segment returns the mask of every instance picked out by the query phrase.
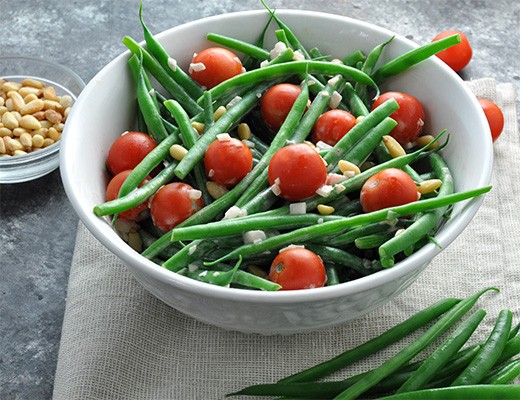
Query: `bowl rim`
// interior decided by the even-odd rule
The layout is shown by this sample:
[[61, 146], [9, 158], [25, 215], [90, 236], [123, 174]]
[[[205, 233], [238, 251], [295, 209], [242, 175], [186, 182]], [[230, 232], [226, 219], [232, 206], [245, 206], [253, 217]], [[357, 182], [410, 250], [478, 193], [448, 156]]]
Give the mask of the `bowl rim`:
[[[116, 243], [105, 236], [100, 226], [106, 222], [95, 216], [92, 212], [75, 206], [76, 211], [87, 228], [103, 245], [125, 262], [132, 271], [135, 267], [137, 274], [149, 275], [154, 279], [181, 289], [219, 299], [267, 304], [273, 303], [280, 304], [303, 303], [331, 299], [367, 291], [404, 276], [430, 262], [441, 250], [434, 243], [429, 243], [412, 255], [399, 262], [395, 266], [355, 280], [332, 286], [301, 290], [273, 292], [221, 287], [198, 281], [172, 272], [135, 253], [127, 251], [128, 245], [121, 240]], [[289, 15], [311, 18], [322, 18], [338, 20], [391, 35], [411, 48], [420, 46], [404, 36], [377, 25], [349, 17], [331, 13], [289, 9], [277, 9], [276, 13], [282, 17]], [[445, 249], [465, 228], [472, 219], [483, 201], [484, 195], [466, 202], [464, 209], [456, 217], [451, 219], [449, 231], [441, 230], [436, 236], [437, 242]], [[216, 15], [195, 20], [178, 25], [156, 34], [155, 38], [159, 40], [180, 30], [199, 24], [205, 24], [224, 19], [245, 16], [266, 16], [268, 11], [262, 10], [248, 10]], [[439, 68], [443, 69], [447, 76], [459, 83], [468, 96], [480, 117], [480, 122], [484, 129], [488, 129], [483, 111], [478, 107], [478, 101], [459, 75], [453, 71], [439, 59], [432, 58], [424, 63], [434, 63]], [[491, 181], [493, 151], [490, 134], [483, 144], [483, 151], [489, 156], [483, 160], [482, 170], [486, 172], [480, 175], [479, 182], [480, 186], [487, 186]], [[67, 160], [61, 155], [62, 175], [66, 191], [73, 205], [79, 203], [67, 180]], [[114, 64], [129, 56], [130, 52], [126, 50], [107, 64], [92, 80], [100, 80]], [[85, 89], [78, 99], [78, 103], [91, 92], [91, 87], [88, 83]], [[67, 136], [64, 137], [62, 145], [68, 145]], [[424, 263], [417, 262], [424, 258]], [[74, 108], [70, 114], [75, 113]]]

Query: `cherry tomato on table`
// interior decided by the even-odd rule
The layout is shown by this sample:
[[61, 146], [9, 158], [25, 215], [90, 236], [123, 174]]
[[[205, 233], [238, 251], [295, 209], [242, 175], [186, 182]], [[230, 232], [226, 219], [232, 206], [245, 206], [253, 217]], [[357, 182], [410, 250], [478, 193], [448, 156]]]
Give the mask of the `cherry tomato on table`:
[[268, 177], [270, 185], [277, 185], [280, 192], [279, 196], [287, 200], [296, 201], [305, 199], [315, 194], [316, 190], [325, 184], [327, 177], [327, 170], [324, 162], [322, 158], [315, 149], [308, 145], [300, 143], [286, 146], [277, 151], [271, 159], [268, 169]]
[[416, 184], [410, 176], [405, 172], [399, 169], [393, 168], [388, 168], [375, 174], [366, 181], [361, 190], [360, 195], [360, 199], [362, 207], [365, 212], [371, 212], [390, 207], [402, 205], [418, 200], [418, 193]]
[[239, 182], [251, 171], [253, 163], [252, 154], [249, 148], [241, 141], [235, 138], [218, 139], [211, 143], [206, 152], [204, 158], [205, 171], [210, 179], [228, 188], [235, 186]]
[[144, 133], [131, 131], [133, 132], [126, 132], [115, 140], [111, 146], [107, 158], [106, 163], [110, 171], [115, 175], [123, 171], [134, 168], [141, 162], [143, 158], [155, 148], [157, 144], [150, 136]]
[[167, 232], [177, 225], [185, 220], [203, 207], [202, 201], [200, 197], [194, 195], [196, 192], [190, 185], [179, 182], [175, 182], [166, 185], [159, 189], [152, 199], [151, 204], [151, 218], [157, 228], [164, 232]]
[[330, 145], [333, 146], [347, 133], [353, 128], [356, 123], [356, 119], [353, 115], [346, 111], [338, 109], [330, 110], [324, 113], [319, 117], [314, 126], [312, 132], [312, 141], [315, 143], [321, 141]]
[[301, 92], [301, 88], [296, 85], [288, 83], [282, 83], [271, 87], [264, 95], [261, 102], [261, 114], [265, 124], [274, 131], [278, 131], [285, 120], [298, 96]]
[[472, 55], [472, 48], [465, 34], [456, 30], [448, 30], [437, 35], [432, 41], [436, 41], [455, 34], [460, 34], [461, 42], [447, 49], [436, 54], [437, 56], [456, 72], [461, 70], [470, 62]]
[[482, 107], [489, 124], [491, 132], [493, 143], [499, 137], [503, 130], [504, 126], [504, 117], [502, 112], [500, 108], [496, 104], [489, 100], [482, 98], [478, 98], [479, 102]]
[[[107, 186], [106, 193], [106, 201], [114, 200], [118, 197], [120, 189], [122, 185], [128, 176], [131, 172], [131, 170], [126, 170], [121, 172], [120, 172], [112, 178]], [[139, 221], [144, 214], [144, 213], [148, 208], [148, 201], [146, 201], [141, 204], [133, 208], [126, 211], [122, 212], [118, 215], [118, 218], [123, 219], [130, 221]], [[147, 182], [151, 178], [147, 177], [139, 186], [141, 186]]]
[[227, 49], [216, 47], [212, 47], [204, 50], [194, 56], [190, 65], [189, 73], [192, 79], [201, 85], [207, 88], [211, 88], [226, 80], [242, 73], [243, 67], [241, 62], [237, 55]]
[[326, 274], [325, 267], [321, 258], [311, 251], [301, 247], [292, 247], [280, 252], [275, 258], [272, 263], [269, 274], [269, 280], [282, 286], [281, 290], [292, 290], [316, 288], [325, 286], [326, 280]]
[[411, 142], [415, 141], [422, 132], [424, 124], [424, 110], [422, 105], [418, 99], [410, 94], [399, 92], [385, 92], [379, 96], [373, 104], [372, 110], [391, 98], [395, 98], [400, 108], [389, 116], [397, 122], [397, 126], [389, 134], [396, 139], [403, 146]]

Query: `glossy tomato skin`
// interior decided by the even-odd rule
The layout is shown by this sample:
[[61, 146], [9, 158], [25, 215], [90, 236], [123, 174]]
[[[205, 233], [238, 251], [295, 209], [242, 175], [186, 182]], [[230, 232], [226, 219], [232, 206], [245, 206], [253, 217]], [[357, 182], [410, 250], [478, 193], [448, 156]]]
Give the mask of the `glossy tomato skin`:
[[[237, 55], [226, 49], [218, 47], [210, 47], [195, 55], [192, 60], [193, 66], [190, 66], [189, 75], [199, 84], [207, 88], [211, 88], [226, 80], [242, 73], [243, 67], [241, 62]], [[197, 63], [204, 66], [202, 70], [197, 69]]]
[[[107, 186], [106, 193], [106, 201], [110, 201], [118, 198], [119, 192], [122, 185], [132, 170], [126, 170], [120, 172], [112, 178]], [[141, 204], [133, 208], [126, 211], [122, 212], [117, 217], [128, 221], [139, 221], [145, 212], [148, 208], [148, 201], [146, 201]], [[146, 183], [149, 179], [148, 177], [138, 186], [141, 186]]]
[[460, 34], [461, 42], [435, 55], [437, 56], [456, 72], [462, 70], [470, 61], [472, 57], [472, 48], [465, 34], [456, 30], [448, 30], [437, 35], [432, 41], [437, 41], [441, 39], [456, 34]]
[[325, 184], [327, 177], [327, 170], [324, 162], [321, 156], [309, 145], [300, 143], [286, 146], [277, 151], [273, 156], [268, 167], [268, 178], [271, 186], [276, 185], [280, 192], [279, 196], [287, 200], [294, 201], [299, 201], [307, 198], [315, 194], [316, 190]]
[[193, 189], [190, 185], [180, 182], [175, 182], [166, 185], [159, 189], [153, 197], [151, 201], [151, 218], [157, 228], [163, 232], [167, 232], [202, 208], [203, 204], [201, 198], [193, 199], [191, 194]]
[[312, 130], [312, 140], [315, 144], [321, 141], [330, 145], [333, 146], [356, 125], [356, 118], [347, 111], [338, 109], [333, 110], [330, 110], [322, 114], [318, 119]]
[[278, 131], [285, 120], [298, 96], [301, 92], [301, 88], [296, 85], [288, 83], [283, 83], [272, 86], [265, 94], [262, 99], [260, 108], [262, 117], [267, 126], [274, 131]]
[[132, 131], [123, 134], [114, 141], [110, 148], [106, 162], [108, 168], [113, 175], [115, 175], [123, 171], [135, 168], [143, 159], [148, 154], [158, 145], [148, 134]]
[[504, 127], [504, 117], [502, 112], [500, 108], [496, 104], [489, 100], [482, 98], [478, 98], [479, 102], [482, 107], [489, 124], [493, 142], [496, 141], [502, 132]]
[[218, 139], [211, 143], [206, 152], [204, 158], [204, 165], [207, 176], [212, 180], [228, 188], [235, 186], [239, 182], [251, 171], [253, 164], [252, 154], [249, 148], [242, 141], [235, 138], [231, 138], [222, 140]]
[[360, 193], [360, 200], [364, 212], [370, 212], [382, 209], [406, 204], [412, 202], [417, 201], [419, 197], [416, 184], [409, 175], [400, 169], [392, 168], [388, 168], [377, 173], [368, 179], [363, 186]]
[[400, 144], [404, 146], [416, 140], [418, 136], [422, 133], [425, 115], [423, 107], [419, 100], [415, 97], [409, 94], [400, 92], [385, 92], [379, 96], [373, 104], [372, 110], [376, 108], [390, 98], [394, 98], [397, 102], [400, 108], [389, 116], [396, 121], [397, 125], [390, 133]]
[[281, 290], [295, 290], [316, 288], [325, 286], [326, 280], [326, 274], [325, 267], [321, 258], [311, 251], [300, 247], [293, 247], [282, 251], [276, 256], [272, 263], [269, 274], [269, 280], [282, 286]]

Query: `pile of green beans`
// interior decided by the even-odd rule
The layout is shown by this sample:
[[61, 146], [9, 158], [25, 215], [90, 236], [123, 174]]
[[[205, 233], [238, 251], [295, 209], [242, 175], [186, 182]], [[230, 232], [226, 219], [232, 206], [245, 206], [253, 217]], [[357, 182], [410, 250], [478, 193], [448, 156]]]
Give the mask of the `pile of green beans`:
[[[291, 29], [262, 1], [271, 16], [268, 23], [254, 44], [213, 32], [208, 33], [207, 40], [243, 54], [246, 71], [207, 90], [191, 79], [154, 37], [144, 22], [142, 4], [138, 12], [146, 46], [129, 37], [122, 38], [130, 52], [129, 67], [136, 84], [138, 128], [155, 139], [158, 144], [132, 171], [121, 188], [119, 198], [97, 205], [93, 210], [96, 216], [114, 216], [151, 198], [161, 186], [173, 181], [185, 181], [202, 192], [204, 207], [167, 233], [159, 232], [148, 219], [139, 226], [144, 245], [143, 256], [176, 273], [216, 285], [273, 291], [281, 288], [266, 279], [269, 266], [276, 254], [284, 247], [296, 244], [305, 246], [319, 254], [326, 263], [328, 285], [335, 285], [389, 268], [421, 247], [442, 225], [454, 203], [479, 196], [489, 191], [490, 186], [456, 194], [449, 169], [441, 156], [441, 149], [448, 144], [449, 133], [441, 132], [429, 145], [408, 149], [405, 155], [392, 158], [381, 141], [397, 124], [390, 116], [399, 107], [393, 98], [371, 111], [372, 100], [379, 95], [379, 84], [458, 42], [460, 38], [456, 35], [415, 49], [383, 65], [379, 65], [380, 57], [392, 42], [390, 37], [367, 53], [358, 50], [343, 56], [343, 63], [333, 62], [317, 48], [307, 50]], [[339, 164], [344, 159], [361, 168], [361, 172], [331, 186], [333, 190], [327, 195], [315, 195], [301, 202], [306, 212], [303, 216], [291, 214], [291, 205], [277, 197], [269, 187], [266, 170], [274, 153], [288, 144], [308, 141], [313, 127], [320, 115], [332, 107], [348, 110], [359, 119], [353, 129], [332, 147], [318, 148], [330, 174], [341, 174]], [[206, 148], [222, 133], [238, 136], [237, 125], [247, 122], [252, 129], [250, 141], [254, 160], [253, 169], [236, 186], [217, 198], [212, 198], [206, 186], [208, 181], [202, 163]], [[419, 184], [425, 175], [442, 180], [441, 188], [416, 202], [370, 213], [361, 212], [358, 195], [363, 183], [377, 172], [390, 167], [403, 169]], [[277, 134], [262, 126], [258, 113], [260, 98], [271, 86], [285, 81], [301, 84], [302, 91]], [[288, 47], [274, 58], [264, 45], [269, 25], [277, 24], [275, 38]], [[242, 233], [261, 229], [267, 237], [259, 242], [244, 243]], [[188, 153], [178, 162], [169, 155], [171, 145], [183, 145]], [[226, 106], [226, 111], [217, 121], [212, 114], [219, 106]], [[239, 210], [241, 216], [230, 219], [223, 217], [232, 208]], [[318, 210], [320, 206], [333, 207], [332, 215], [322, 215]], [[203, 134], [194, 133], [193, 123], [204, 124]], [[149, 175], [161, 165], [165, 165], [159, 174]], [[148, 175], [154, 177], [138, 187]]]
[[[486, 288], [465, 299], [446, 298], [428, 307], [375, 338], [322, 363], [281, 379], [276, 383], [250, 386], [227, 396], [282, 396], [293, 399], [356, 399], [363, 395], [378, 396], [385, 395], [384, 399], [517, 399], [520, 394], [520, 385], [509, 384], [520, 375], [520, 360], [514, 357], [520, 353], [520, 339], [517, 326], [512, 328], [512, 314], [510, 310], [503, 309], [497, 317], [492, 331], [484, 342], [463, 348], [475, 332], [486, 315], [486, 310], [479, 308], [461, 322], [464, 315], [470, 311], [482, 295], [489, 291], [498, 291], [494, 288]], [[426, 326], [430, 326], [423, 333], [375, 369], [340, 380], [330, 381], [317, 380], [339, 371], [343, 368], [378, 352]], [[459, 323], [438, 347], [422, 360], [410, 364], [410, 360], [430, 346], [458, 323]]]

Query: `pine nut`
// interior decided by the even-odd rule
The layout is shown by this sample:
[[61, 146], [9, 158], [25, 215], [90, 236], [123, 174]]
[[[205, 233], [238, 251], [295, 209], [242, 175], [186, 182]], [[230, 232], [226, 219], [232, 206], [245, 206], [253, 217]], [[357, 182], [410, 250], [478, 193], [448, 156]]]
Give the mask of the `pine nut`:
[[60, 113], [52, 109], [49, 109], [45, 110], [45, 118], [49, 121], [54, 124], [61, 123], [63, 117], [62, 116]]
[[11, 137], [6, 137], [7, 140], [5, 141], [6, 147], [9, 150], [13, 153], [17, 150], [23, 150], [23, 147], [19, 140], [10, 138]]
[[255, 265], [249, 265], [247, 268], [249, 272], [255, 275], [263, 278], [267, 278], [268, 276], [268, 274], [261, 268]]
[[31, 93], [24, 97], [23, 98], [24, 102], [27, 104], [34, 100], [37, 100], [38, 98], [39, 97], [32, 93]]
[[[421, 148], [429, 144], [435, 139], [434, 136], [430, 135], [422, 135], [424, 136], [419, 136], [416, 141], [416, 145]], [[432, 150], [434, 148], [436, 148], [440, 145], [438, 144], [440, 143], [436, 142], [431, 146]]]
[[6, 112], [2, 115], [2, 124], [7, 128], [12, 130], [13, 129], [19, 126], [18, 120], [15, 117], [10, 111]]
[[42, 147], [44, 148], [49, 146], [55, 143], [55, 141], [49, 138], [45, 138], [43, 142], [43, 143]]
[[207, 181], [206, 185], [208, 192], [213, 199], [217, 199], [221, 197], [227, 193], [228, 191], [225, 187], [215, 182], [211, 181]]
[[43, 111], [38, 111], [33, 114], [34, 117], [41, 122], [41, 121], [45, 120], [45, 112]]
[[51, 86], [52, 87], [47, 87], [43, 89], [43, 95], [44, 99], [59, 101], [58, 97], [57, 97], [55, 89]]
[[21, 127], [28, 129], [34, 130], [36, 129], [40, 129], [41, 127], [40, 121], [39, 121], [34, 117], [31, 115], [24, 115], [21, 119], [19, 123]]
[[7, 107], [4, 105], [5, 106], [0, 106], [0, 116], [1, 116], [6, 112], [8, 111]]
[[383, 137], [383, 142], [385, 146], [389, 152], [392, 157], [395, 158], [406, 155], [406, 153], [402, 146], [398, 143], [396, 139], [391, 136], [387, 135]]
[[322, 204], [318, 204], [317, 207], [318, 212], [322, 215], [328, 215], [332, 214], [335, 210], [334, 207]]
[[187, 154], [188, 150], [182, 146], [177, 144], [175, 144], [170, 147], [169, 152], [172, 157], [173, 158], [178, 161], [182, 160], [186, 154]]
[[61, 96], [60, 100], [60, 104], [63, 108], [67, 108], [72, 106], [73, 100], [72, 102], [72, 97], [68, 95], [63, 95], [65, 96]]
[[36, 88], [40, 89], [44, 88], [45, 85], [46, 84], [41, 81], [35, 79], [29, 78], [25, 78], [27, 79], [22, 80], [22, 86], [27, 86]]
[[5, 127], [1, 127], [3, 128], [0, 128], [0, 137], [11, 137], [13, 134], [11, 129]]
[[357, 124], [362, 121], [365, 117], [366, 116], [361, 115], [357, 117], [355, 121], [355, 124]]
[[202, 134], [204, 131], [205, 127], [204, 123], [198, 122], [192, 122], [191, 124], [193, 128], [197, 131], [198, 134]]
[[21, 87], [22, 86], [20, 83], [9, 81], [7, 81], [2, 84], [1, 89], [4, 92], [14, 91], [18, 91]]
[[37, 88], [26, 86], [25, 87], [21, 87], [18, 92], [21, 96], [25, 98], [27, 96], [32, 94], [36, 96], [38, 99], [42, 94], [42, 90]]
[[222, 116], [223, 115], [227, 112], [227, 109], [223, 106], [221, 106], [217, 108], [214, 113], [214, 121], [218, 121]]
[[50, 109], [58, 111], [60, 111], [64, 108], [63, 107], [59, 102], [52, 100], [45, 99], [44, 101], [43, 99], [44, 107], [42, 107], [46, 110]]
[[41, 148], [43, 145], [44, 141], [44, 137], [38, 134], [37, 134], [33, 136], [32, 137], [32, 144], [34, 148]]
[[13, 156], [16, 156], [23, 155], [27, 154], [27, 152], [23, 150], [16, 150], [13, 152]]
[[[53, 127], [53, 123], [52, 123], [44, 118], [40, 123], [42, 128], [48, 129], [52, 127]], [[45, 114], [44, 115], [45, 117]]]
[[6, 154], [7, 150], [5, 144], [3, 140], [0, 140], [0, 154], [2, 155]]
[[29, 102], [20, 108], [19, 111], [22, 115], [33, 114], [37, 113], [43, 109], [43, 101], [39, 99], [36, 99]]
[[25, 147], [32, 147], [33, 142], [32, 137], [29, 133], [25, 132], [21, 134], [19, 138], [21, 144]]
[[360, 168], [356, 165], [348, 161], [344, 160], [340, 160], [338, 163], [338, 166], [343, 175], [351, 177], [356, 175], [360, 173]]
[[34, 130], [30, 132], [33, 137], [37, 135], [40, 135], [45, 138], [48, 134], [48, 128], [42, 128], [44, 127], [40, 128], [42, 129]]
[[128, 233], [128, 243], [131, 248], [137, 252], [141, 253], [143, 249], [142, 248], [142, 240], [140, 234], [136, 231], [133, 230]]
[[418, 192], [423, 195], [426, 194], [434, 192], [436, 190], [442, 186], [442, 181], [439, 179], [430, 179], [424, 181], [420, 183], [417, 187]]
[[64, 112], [63, 113], [64, 120], [66, 120], [68, 117], [70, 113], [71, 109], [70, 105], [69, 107], [65, 108]]
[[16, 137], [20, 137], [23, 133], [27, 133], [27, 130], [25, 128], [17, 127], [12, 130], [12, 136]]
[[25, 106], [25, 103], [22, 96], [16, 91], [11, 91], [7, 93], [8, 98], [12, 99], [14, 109], [19, 112], [21, 108]]
[[0, 107], [3, 107], [5, 104], [5, 100], [4, 98], [0, 96]]
[[52, 126], [59, 132], [62, 132], [64, 128], [64, 124], [62, 123], [56, 123]]
[[20, 122], [20, 121], [22, 117], [22, 116], [18, 111], [14, 110], [10, 112], [12, 113], [11, 114], [15, 117], [18, 122]]
[[48, 129], [47, 137], [55, 141], [56, 141], [60, 140], [61, 136], [61, 133], [57, 131], [54, 127]]
[[5, 106], [8, 110], [9, 111], [15, 111], [13, 102], [11, 98], [7, 98], [5, 101]]

